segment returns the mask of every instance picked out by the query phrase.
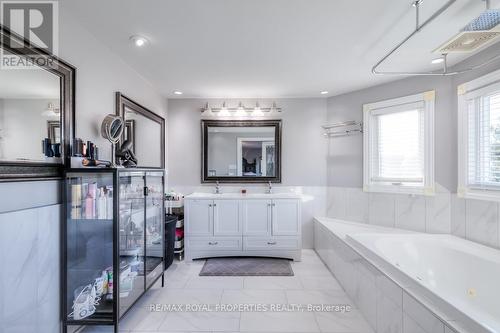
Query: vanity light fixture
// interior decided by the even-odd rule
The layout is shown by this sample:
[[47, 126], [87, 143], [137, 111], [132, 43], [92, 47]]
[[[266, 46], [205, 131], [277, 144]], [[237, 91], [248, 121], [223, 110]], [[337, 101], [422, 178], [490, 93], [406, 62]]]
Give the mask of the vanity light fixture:
[[133, 42], [135, 46], [140, 47], [142, 47], [148, 44], [148, 39], [142, 36], [136, 35], [134, 35], [129, 38], [129, 40]]
[[321, 95], [325, 95], [329, 93], [328, 91], [321, 91], [320, 93]]
[[226, 105], [226, 104], [225, 100], [222, 105], [222, 108], [218, 109], [220, 110], [212, 108], [212, 112], [220, 112], [220, 115], [223, 116], [227, 116], [228, 114], [228, 109]]
[[261, 110], [260, 106], [258, 102], [257, 101], [254, 109], [255, 110], [246, 110], [251, 112], [253, 111], [257, 112], [261, 112]]
[[224, 101], [222, 107], [218, 108], [209, 106], [208, 101], [202, 109], [201, 107], [201, 112], [208, 114], [213, 112], [214, 113], [223, 112], [227, 114], [231, 113], [233, 115], [241, 115], [241, 111], [245, 111], [249, 114], [254, 113], [265, 113], [282, 112], [282, 109], [278, 107], [274, 101], [270, 107], [261, 107], [259, 103], [260, 102], [256, 102], [255, 107], [247, 107], [241, 102], [239, 102], [237, 107], [228, 107]]
[[42, 113], [43, 116], [50, 117], [55, 117], [60, 115], [60, 109], [53, 104], [54, 103], [49, 102], [47, 107]]
[[173, 94], [176, 95], [183, 95], [183, 92], [181, 91], [175, 90], [177, 91], [173, 91]]

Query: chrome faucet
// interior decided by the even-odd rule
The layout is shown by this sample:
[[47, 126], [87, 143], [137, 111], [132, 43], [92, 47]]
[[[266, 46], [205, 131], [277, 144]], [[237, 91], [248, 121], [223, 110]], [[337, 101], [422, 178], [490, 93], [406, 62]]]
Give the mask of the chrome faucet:
[[219, 194], [221, 193], [220, 188], [219, 181], [216, 182], [215, 190], [215, 194]]
[[269, 181], [268, 183], [267, 194], [272, 194], [272, 183]]

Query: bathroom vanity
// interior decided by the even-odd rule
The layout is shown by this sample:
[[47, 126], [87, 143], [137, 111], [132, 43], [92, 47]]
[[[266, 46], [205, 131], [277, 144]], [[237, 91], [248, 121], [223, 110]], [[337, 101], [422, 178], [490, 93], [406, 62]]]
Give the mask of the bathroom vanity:
[[301, 260], [301, 203], [300, 196], [295, 194], [250, 194], [228, 193], [222, 194], [200, 193], [194, 193], [185, 197], [185, 244], [186, 258], [190, 260], [200, 258], [232, 256], [259, 256], [288, 258], [297, 261]]

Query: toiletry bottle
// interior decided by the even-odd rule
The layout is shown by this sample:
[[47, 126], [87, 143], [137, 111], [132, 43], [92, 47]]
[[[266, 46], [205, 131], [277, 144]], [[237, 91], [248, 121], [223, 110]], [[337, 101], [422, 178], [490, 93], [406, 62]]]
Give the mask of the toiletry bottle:
[[92, 212], [93, 218], [97, 218], [96, 209], [97, 203], [96, 205], [97, 193], [97, 183], [95, 182], [88, 184], [88, 190], [91, 197], [93, 201], [92, 206]]
[[71, 187], [71, 218], [74, 219], [79, 219], [81, 218], [82, 198], [81, 194], [82, 194], [81, 190], [82, 188], [81, 184], [72, 184]]
[[112, 187], [109, 187], [107, 191], [106, 202], [107, 215], [106, 218], [109, 219], [113, 219], [113, 191]]
[[93, 219], [95, 216], [94, 211], [95, 213], [94, 200], [91, 195], [89, 191], [85, 199], [85, 219]]
[[107, 269], [108, 277], [108, 283], [107, 294], [107, 298], [108, 300], [112, 300], [113, 298], [113, 291], [114, 287], [113, 278], [113, 269], [112, 267]]
[[99, 189], [99, 193], [97, 201], [97, 213], [98, 219], [105, 219], [107, 214], [106, 205], [106, 200], [104, 192], [104, 188], [103, 187]]

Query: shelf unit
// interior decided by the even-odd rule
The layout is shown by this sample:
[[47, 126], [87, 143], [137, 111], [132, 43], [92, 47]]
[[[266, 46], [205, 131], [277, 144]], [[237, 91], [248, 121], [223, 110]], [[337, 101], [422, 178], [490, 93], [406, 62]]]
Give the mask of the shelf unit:
[[178, 216], [178, 220], [176, 224], [176, 233], [174, 249], [174, 253], [177, 257], [178, 260], [182, 261], [184, 258], [185, 249], [184, 251], [184, 197], [179, 200], [170, 200], [166, 201], [169, 213], [173, 214]]
[[70, 326], [114, 325], [114, 332], [118, 332], [119, 321], [150, 287], [161, 278], [164, 285], [164, 171], [156, 169], [126, 169], [96, 168], [88, 169], [70, 169], [65, 172], [64, 193], [64, 221], [61, 232], [62, 238], [62, 303], [63, 333], [67, 332]]

